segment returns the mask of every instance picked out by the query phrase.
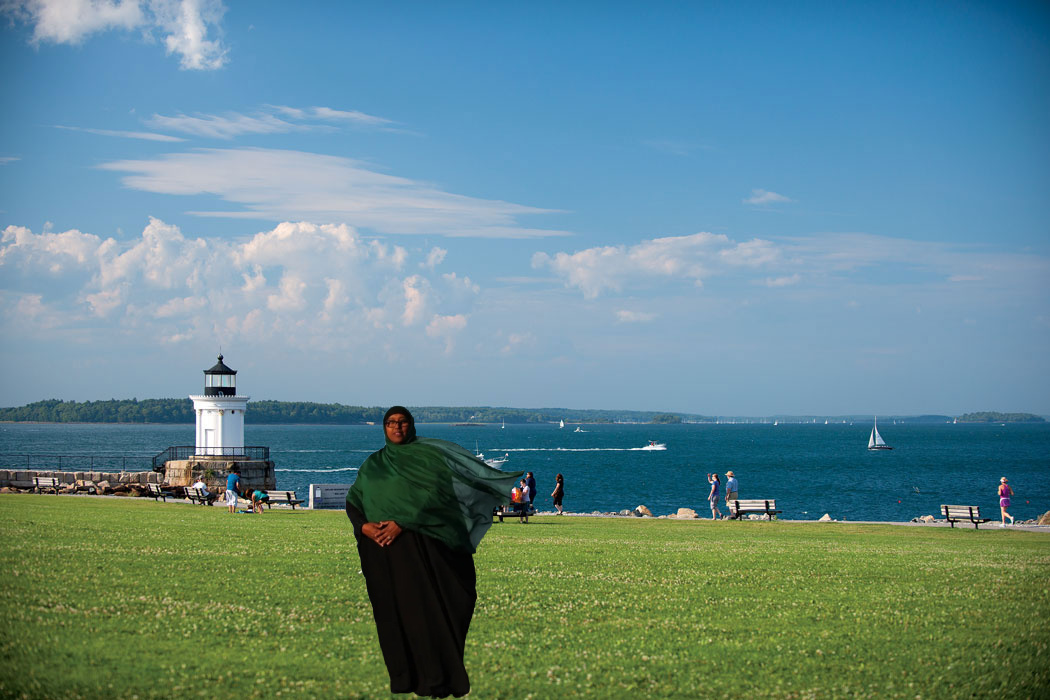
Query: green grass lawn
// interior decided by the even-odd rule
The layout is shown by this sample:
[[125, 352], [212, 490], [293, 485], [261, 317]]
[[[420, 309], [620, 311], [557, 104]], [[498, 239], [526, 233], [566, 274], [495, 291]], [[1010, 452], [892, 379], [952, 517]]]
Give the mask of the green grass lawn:
[[[475, 698], [833, 698], [1048, 697], [1050, 688], [1050, 535], [1035, 533], [873, 525], [570, 518], [549, 517], [494, 525], [476, 554], [479, 600], [465, 652]], [[0, 495], [0, 697], [386, 698], [388, 685], [349, 523], [342, 512], [271, 511], [261, 516], [229, 515], [222, 509], [130, 499]]]

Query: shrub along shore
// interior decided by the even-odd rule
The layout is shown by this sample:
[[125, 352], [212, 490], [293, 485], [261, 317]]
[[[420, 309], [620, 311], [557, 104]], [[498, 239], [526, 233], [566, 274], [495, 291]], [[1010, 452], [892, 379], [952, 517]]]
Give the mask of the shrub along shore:
[[[873, 698], [1040, 697], [1049, 689], [1050, 539], [1043, 534], [994, 529], [905, 528], [889, 525], [684, 521], [643, 518], [565, 518], [538, 516], [525, 523], [495, 524], [476, 554], [479, 599], [465, 653], [475, 698], [869, 697]], [[270, 511], [261, 516], [230, 515], [223, 510], [131, 499], [6, 495], [0, 497], [0, 565], [3, 571], [0, 610], [0, 697], [321, 697], [388, 698], [387, 682], [349, 524], [341, 512]]]

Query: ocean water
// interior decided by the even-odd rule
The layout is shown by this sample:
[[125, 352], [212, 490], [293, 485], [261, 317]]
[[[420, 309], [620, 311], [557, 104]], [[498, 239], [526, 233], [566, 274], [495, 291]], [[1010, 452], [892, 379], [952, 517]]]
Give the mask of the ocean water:
[[[979, 504], [990, 517], [998, 517], [997, 484], [1006, 475], [1016, 494], [1010, 512], [1019, 519], [1034, 518], [1050, 509], [1050, 424], [880, 424], [880, 431], [893, 451], [867, 451], [870, 424], [780, 424], [587, 425], [583, 433], [549, 424], [467, 427], [438, 424], [418, 426], [418, 434], [450, 440], [491, 457], [508, 454], [505, 471], [534, 471], [538, 482], [539, 510], [552, 510], [550, 495], [556, 472], [565, 475], [565, 507], [569, 512], [618, 511], [644, 504], [659, 516], [687, 506], [708, 517], [706, 473], [733, 470], [740, 481], [740, 498], [776, 498], [784, 519], [818, 519], [826, 512], [836, 519], [902, 521], [926, 514], [938, 514], [940, 503]], [[0, 424], [0, 468], [25, 468], [27, 460], [12, 455], [97, 455], [93, 469], [149, 469], [149, 458], [172, 445], [192, 444], [193, 425]], [[364, 458], [384, 445], [380, 426], [251, 426], [249, 414], [245, 443], [270, 447], [279, 489], [294, 489], [305, 498], [309, 483], [352, 483]], [[666, 444], [666, 451], [641, 450], [651, 440]], [[89, 469], [87, 462], [71, 465], [66, 460], [63, 469]], [[45, 468], [35, 456], [32, 466]]]

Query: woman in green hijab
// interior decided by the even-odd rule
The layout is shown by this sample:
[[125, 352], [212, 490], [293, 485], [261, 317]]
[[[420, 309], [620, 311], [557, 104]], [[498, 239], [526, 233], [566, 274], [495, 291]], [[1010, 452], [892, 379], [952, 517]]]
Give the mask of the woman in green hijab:
[[385, 447], [367, 458], [347, 496], [347, 513], [352, 523], [381, 647], [390, 678], [390, 692], [436, 697], [463, 696], [471, 689], [463, 658], [465, 643], [477, 596], [473, 552], [492, 522], [492, 508], [504, 502], [520, 473], [505, 473], [487, 466], [470, 452], [448, 441], [416, 437], [412, 414], [404, 407], [394, 406], [384, 415]]

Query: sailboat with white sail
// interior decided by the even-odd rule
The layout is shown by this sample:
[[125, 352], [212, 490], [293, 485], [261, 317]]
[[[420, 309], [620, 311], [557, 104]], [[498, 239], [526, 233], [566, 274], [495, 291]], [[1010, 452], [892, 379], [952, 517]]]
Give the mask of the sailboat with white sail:
[[891, 446], [887, 445], [878, 431], [877, 426], [877, 417], [875, 417], [872, 431], [869, 438], [868, 447], [869, 450], [889, 450], [893, 449]]

